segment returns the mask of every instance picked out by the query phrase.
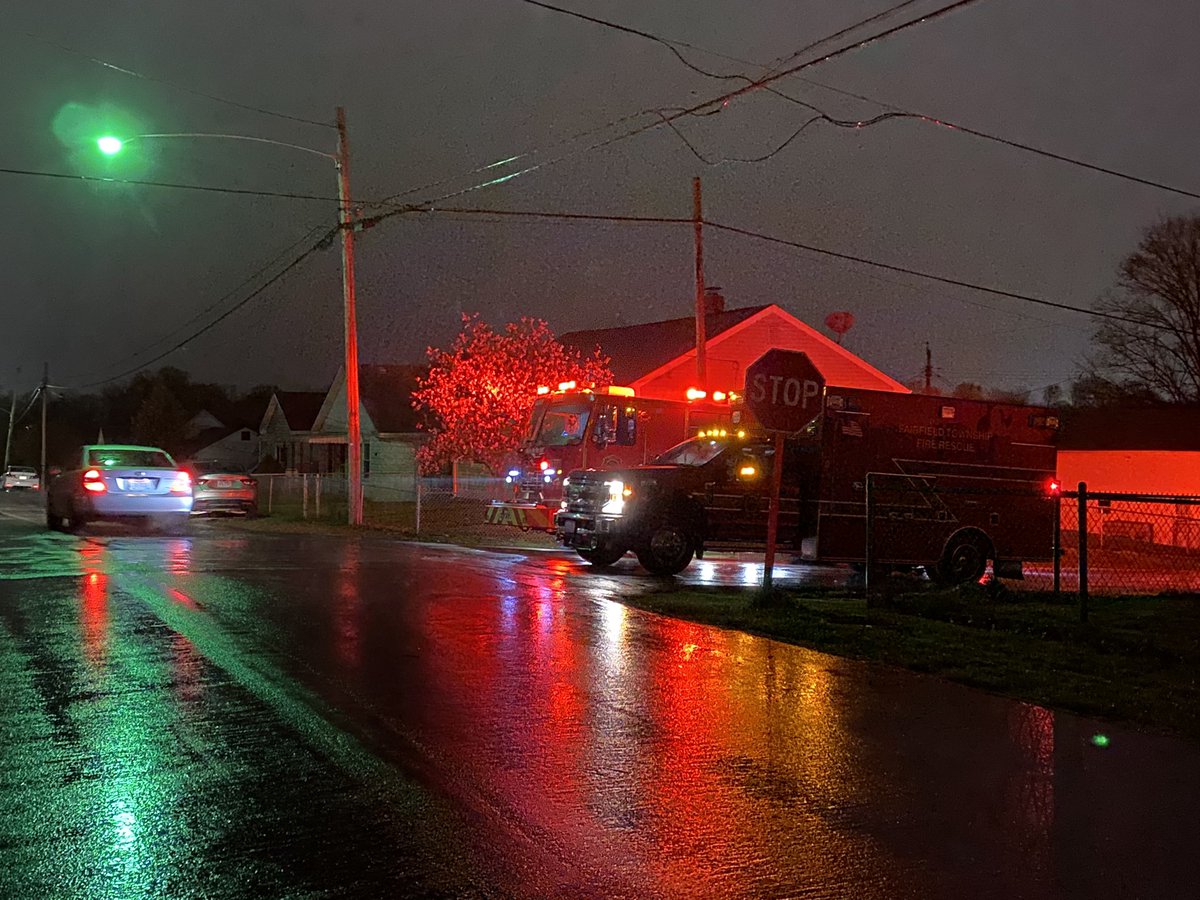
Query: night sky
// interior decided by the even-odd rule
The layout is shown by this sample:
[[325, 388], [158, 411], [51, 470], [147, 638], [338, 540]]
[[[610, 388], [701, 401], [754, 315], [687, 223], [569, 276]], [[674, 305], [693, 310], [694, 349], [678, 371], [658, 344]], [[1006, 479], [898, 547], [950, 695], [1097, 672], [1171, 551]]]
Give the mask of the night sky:
[[[243, 111], [111, 70], [24, 36], [23, 30], [133, 70], [255, 105], [326, 121], [340, 102], [349, 111], [354, 194], [368, 200], [449, 178], [447, 186], [411, 195], [413, 201], [484, 180], [469, 171], [647, 108], [687, 106], [731, 87], [687, 70], [662, 46], [511, 0], [328, 3], [315, 0], [207, 0], [201, 4], [60, 0], [9, 5], [0, 39], [1, 166], [335, 196], [333, 164], [303, 153], [233, 142], [147, 142], [106, 164], [82, 140], [112, 121], [142, 132], [235, 132], [333, 150], [333, 131]], [[665, 216], [690, 215], [690, 178], [703, 175], [708, 217], [778, 236], [1086, 307], [1112, 283], [1116, 264], [1156, 216], [1194, 211], [1193, 201], [917, 122], [901, 120], [855, 131], [817, 125], [767, 163], [703, 166], [666, 127], [458, 199], [459, 205]], [[1199, 189], [1200, 25], [1193, 2], [982, 0], [978, 4], [803, 73], [827, 84], [1191, 190]], [[0, 276], [0, 384], [32, 388], [46, 359], [56, 384], [81, 385], [120, 372], [168, 345], [154, 342], [180, 328], [315, 226], [335, 222], [333, 204], [0, 175], [4, 261]], [[477, 310], [497, 324], [525, 314], [543, 317], [558, 331], [689, 315], [692, 302], [692, 235], [688, 227], [437, 218], [393, 219], [363, 234], [358, 247], [362, 361], [410, 362], [455, 333], [460, 312]], [[775, 302], [817, 327], [835, 309], [857, 316], [846, 345], [898, 379], [917, 376], [928, 339], [946, 386], [962, 381], [1035, 388], [1070, 377], [1088, 346], [1090, 319], [709, 231], [707, 280], [722, 287], [730, 306]], [[249, 305], [163, 362], [222, 383], [321, 389], [336, 370], [341, 352], [340, 258], [335, 247], [320, 253]], [[890, 5], [890, 1], [742, 0], [561, 0], [563, 5], [762, 64]], [[760, 91], [709, 117], [681, 119], [680, 128], [709, 157], [762, 155], [781, 143], [810, 113]], [[792, 78], [778, 86], [840, 118], [867, 118], [881, 109]], [[694, 62], [724, 72], [757, 71], [699, 52]], [[889, 25], [943, 4], [932, 0], [898, 14]], [[193, 329], [234, 303], [237, 295], [190, 324]]]

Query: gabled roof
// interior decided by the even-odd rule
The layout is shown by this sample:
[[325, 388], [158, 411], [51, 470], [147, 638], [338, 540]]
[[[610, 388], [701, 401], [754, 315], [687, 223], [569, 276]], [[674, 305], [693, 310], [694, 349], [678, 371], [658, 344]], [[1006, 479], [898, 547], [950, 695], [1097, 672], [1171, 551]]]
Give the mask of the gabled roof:
[[360, 365], [359, 387], [362, 404], [379, 433], [416, 432], [417, 415], [412, 406], [412, 394], [417, 388], [417, 380], [429, 370], [425, 365]]
[[180, 460], [190, 460], [198, 453], [211, 445], [220, 441], [230, 435], [244, 429], [220, 426], [207, 428], [193, 435], [174, 448], [174, 456]]
[[1145, 407], [1122, 409], [1082, 409], [1065, 412], [1061, 437], [1058, 444], [1060, 450], [1128, 450], [1189, 451], [1200, 452], [1200, 409], [1175, 407]]
[[[598, 345], [604, 354], [610, 357], [610, 367], [617, 384], [628, 384], [694, 350], [696, 346], [694, 316], [643, 324], [565, 333], [558, 337], [565, 346], [577, 348], [585, 355], [590, 355]], [[763, 305], [709, 313], [706, 318], [706, 339], [709, 340], [768, 308]]]
[[277, 391], [274, 395], [290, 429], [294, 432], [310, 431], [324, 402], [326, 392], [282, 391]]

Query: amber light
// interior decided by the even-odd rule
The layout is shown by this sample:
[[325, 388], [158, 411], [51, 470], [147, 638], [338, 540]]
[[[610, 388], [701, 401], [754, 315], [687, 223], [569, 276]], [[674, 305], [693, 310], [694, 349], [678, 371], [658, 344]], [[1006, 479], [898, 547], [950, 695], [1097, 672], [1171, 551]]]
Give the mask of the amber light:
[[740, 470], [740, 475], [743, 477], [754, 477], [757, 473], [757, 469], [753, 466], [743, 466]]

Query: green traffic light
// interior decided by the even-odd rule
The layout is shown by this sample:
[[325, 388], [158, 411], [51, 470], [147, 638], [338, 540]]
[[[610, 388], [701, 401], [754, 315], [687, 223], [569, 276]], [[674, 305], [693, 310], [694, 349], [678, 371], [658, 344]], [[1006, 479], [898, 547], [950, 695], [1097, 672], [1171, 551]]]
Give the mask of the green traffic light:
[[123, 147], [123, 141], [115, 136], [108, 135], [99, 138], [97, 141], [97, 146], [102, 153], [109, 156], [115, 155], [121, 151]]

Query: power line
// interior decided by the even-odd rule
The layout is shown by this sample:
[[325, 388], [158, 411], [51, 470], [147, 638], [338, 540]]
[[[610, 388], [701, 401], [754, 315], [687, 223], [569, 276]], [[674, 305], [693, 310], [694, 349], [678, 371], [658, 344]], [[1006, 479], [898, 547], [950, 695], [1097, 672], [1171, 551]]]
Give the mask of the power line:
[[80, 390], [101, 386], [119, 380], [148, 367], [170, 355], [205, 333], [245, 306], [281, 279], [289, 272], [314, 253], [328, 246], [332, 238], [338, 231], [341, 226], [335, 226], [327, 231], [322, 237], [297, 256], [264, 283], [252, 291], [233, 306], [205, 325], [194, 331], [168, 349], [149, 359], [108, 378], [76, 386]]
[[[665, 116], [661, 119], [702, 163], [713, 166], [726, 162], [761, 163], [781, 152], [818, 120], [841, 128], [860, 129], [895, 119], [910, 119], [945, 128], [1099, 173], [1195, 199], [1200, 199], [1200, 193], [1083, 160], [927, 114], [904, 109], [868, 96], [809, 79], [798, 79], [809, 84], [881, 107], [890, 111], [865, 120], [839, 119], [817, 106], [770, 87], [767, 91], [778, 97], [811, 110], [818, 114], [805, 121], [775, 149], [758, 157], [725, 157], [715, 161], [708, 158]], [[725, 80], [741, 80], [753, 85], [756, 81], [743, 74], [724, 74], [708, 71], [694, 64], [681, 54], [677, 48], [684, 47], [746, 65], [756, 64], [687, 43], [536, 0], [520, 0], [529, 4], [652, 41], [666, 47], [682, 64], [706, 77]], [[768, 76], [782, 65], [827, 42], [894, 13], [919, 0], [907, 0], [834, 34], [805, 46], [768, 71]]]
[[339, 198], [331, 196], [237, 188], [230, 187], [119, 178], [7, 167], [0, 167], [0, 174], [70, 180], [94, 183], [107, 183], [177, 189], [217, 193], [339, 203]]
[[331, 123], [288, 114], [244, 103], [196, 89], [168, 79], [152, 76], [110, 63], [79, 50], [50, 40], [29, 32], [18, 32], [20, 35], [39, 43], [82, 58], [103, 68], [145, 81], [165, 85], [189, 94], [233, 107], [285, 120], [334, 129], [335, 125]]
[[[715, 229], [763, 241], [792, 247], [816, 254], [975, 291], [1066, 311], [1162, 330], [1171, 329], [1128, 317], [1050, 300], [1032, 295], [993, 287], [812, 245], [710, 220], [705, 218], [702, 224]], [[439, 214], [501, 218], [531, 218], [570, 221], [589, 221], [605, 223], [626, 223], [694, 225], [694, 218], [603, 214], [538, 210], [517, 210], [468, 207], [414, 206], [381, 214], [362, 220], [363, 227], [369, 228], [382, 221], [403, 214]]]
[[[274, 255], [260, 267], [215, 301], [178, 326], [129, 356], [131, 360], [150, 352], [157, 346], [185, 330], [192, 324], [204, 318], [246, 287], [254, 282], [286, 256], [310, 238], [315, 232], [327, 229], [327, 225], [313, 225], [304, 234]], [[90, 377], [89, 376], [67, 376], [68, 380], [77, 377]]]
[[[712, 107], [726, 104], [731, 100], [755, 90], [769, 90], [769, 86], [775, 82], [803, 70], [816, 66], [925, 22], [937, 19], [958, 9], [976, 3], [980, 0], [957, 0], [914, 20], [910, 20], [816, 58], [762, 78], [750, 80], [742, 87], [689, 107], [678, 107], [670, 111], [670, 115], [663, 115], [662, 111], [648, 110], [626, 116], [598, 128], [583, 132], [552, 145], [557, 146], [573, 142], [598, 131], [606, 130], [617, 124], [647, 115], [658, 115], [656, 120], [617, 135], [523, 168], [427, 201], [431, 204], [506, 182], [556, 164], [570, 158], [615, 144], [688, 116], [709, 115], [721, 111]], [[536, 150], [515, 155], [483, 167], [494, 168], [543, 152]], [[417, 192], [422, 189], [413, 189], [387, 198], [382, 205], [404, 195]], [[430, 186], [440, 186], [445, 180]]]

